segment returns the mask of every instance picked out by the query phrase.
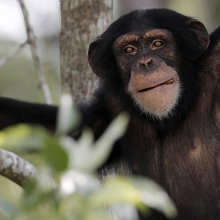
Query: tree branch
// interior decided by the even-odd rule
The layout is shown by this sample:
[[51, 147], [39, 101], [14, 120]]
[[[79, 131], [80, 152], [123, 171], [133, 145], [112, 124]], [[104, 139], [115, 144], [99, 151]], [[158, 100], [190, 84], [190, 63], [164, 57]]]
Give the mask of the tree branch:
[[28, 42], [30, 45], [31, 52], [33, 61], [36, 71], [38, 75], [39, 86], [43, 92], [47, 104], [52, 104], [52, 100], [49, 88], [46, 82], [45, 78], [43, 74], [42, 68], [40, 63], [40, 59], [38, 53], [35, 39], [35, 35], [33, 29], [30, 24], [28, 17], [28, 12], [24, 4], [23, 0], [18, 0], [19, 3], [24, 17], [25, 24], [28, 41]]
[[24, 186], [25, 181], [32, 179], [37, 179], [37, 173], [36, 169], [33, 165], [21, 158], [15, 154], [11, 152], [1, 149], [0, 150], [0, 175], [6, 177], [22, 187]]
[[22, 49], [27, 43], [27, 41], [25, 41], [25, 42], [21, 44], [16, 46], [7, 54], [6, 55], [6, 56], [1, 59], [0, 60], [0, 67], [2, 67], [4, 65], [19, 53]]

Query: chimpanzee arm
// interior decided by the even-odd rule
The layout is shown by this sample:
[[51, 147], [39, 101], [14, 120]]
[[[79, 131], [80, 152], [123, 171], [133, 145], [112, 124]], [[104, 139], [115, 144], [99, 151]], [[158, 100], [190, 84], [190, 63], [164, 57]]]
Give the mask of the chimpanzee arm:
[[16, 100], [9, 98], [0, 97], [0, 129], [2, 129], [8, 126], [17, 124], [22, 123], [38, 124], [42, 125], [52, 131], [55, 131], [56, 126], [57, 108], [56, 106], [52, 106], [44, 104], [38, 104], [21, 101]]

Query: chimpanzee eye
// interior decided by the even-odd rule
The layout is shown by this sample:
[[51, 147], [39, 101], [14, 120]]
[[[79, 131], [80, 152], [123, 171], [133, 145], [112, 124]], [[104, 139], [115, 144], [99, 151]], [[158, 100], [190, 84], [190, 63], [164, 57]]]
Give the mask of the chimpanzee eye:
[[160, 40], [155, 40], [152, 44], [152, 48], [158, 48], [163, 46], [164, 45], [164, 41]]
[[127, 46], [123, 49], [124, 53], [131, 54], [132, 52], [132, 54], [136, 53], [137, 49], [133, 46], [129, 45], [130, 46]]

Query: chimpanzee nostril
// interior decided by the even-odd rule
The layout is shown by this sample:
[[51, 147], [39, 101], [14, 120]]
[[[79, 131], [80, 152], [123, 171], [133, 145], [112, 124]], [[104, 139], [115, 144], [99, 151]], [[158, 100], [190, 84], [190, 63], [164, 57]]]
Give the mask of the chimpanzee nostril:
[[152, 58], [147, 58], [146, 63], [149, 65], [153, 63], [153, 62]]

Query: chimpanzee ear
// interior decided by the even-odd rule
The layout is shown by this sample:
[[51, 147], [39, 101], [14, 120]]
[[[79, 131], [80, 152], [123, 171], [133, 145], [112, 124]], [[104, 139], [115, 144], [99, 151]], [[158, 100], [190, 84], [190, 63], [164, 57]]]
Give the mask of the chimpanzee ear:
[[99, 51], [101, 47], [101, 39], [97, 39], [93, 41], [89, 46], [88, 55], [88, 59], [90, 66], [95, 74], [100, 77], [103, 78], [105, 78], [105, 72], [102, 67], [101, 64], [101, 62], [98, 56]]
[[209, 35], [203, 23], [197, 20], [193, 19], [189, 21], [188, 26], [197, 36], [197, 39], [201, 47], [204, 51], [208, 48], [210, 41]]

